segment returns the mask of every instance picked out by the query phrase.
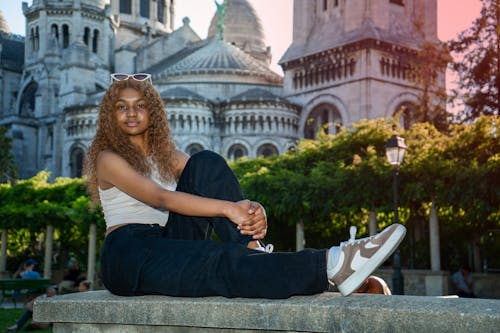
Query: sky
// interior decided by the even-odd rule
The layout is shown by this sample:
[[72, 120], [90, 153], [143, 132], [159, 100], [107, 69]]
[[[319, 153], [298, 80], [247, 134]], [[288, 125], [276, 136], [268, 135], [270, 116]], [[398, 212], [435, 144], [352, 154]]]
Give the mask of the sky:
[[[267, 46], [271, 46], [272, 58], [271, 68], [282, 75], [282, 70], [277, 64], [291, 42], [292, 28], [293, 0], [248, 0], [257, 12], [262, 24]], [[438, 36], [441, 40], [446, 41], [456, 37], [458, 33], [466, 29], [472, 25], [473, 20], [479, 16], [481, 5], [481, 0], [438, 0]], [[190, 24], [200, 37], [206, 37], [210, 21], [216, 10], [214, 0], [176, 0], [175, 28], [182, 26], [182, 19], [186, 16], [190, 18]], [[25, 35], [25, 19], [22, 13], [22, 0], [0, 0], [0, 8], [9, 26], [12, 33]], [[23, 0], [30, 4], [32, 0]]]

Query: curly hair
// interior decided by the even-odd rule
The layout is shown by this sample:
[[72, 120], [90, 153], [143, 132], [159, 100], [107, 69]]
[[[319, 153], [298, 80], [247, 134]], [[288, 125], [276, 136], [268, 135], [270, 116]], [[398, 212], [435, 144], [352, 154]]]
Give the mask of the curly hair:
[[[99, 108], [97, 128], [95, 136], [89, 148], [84, 165], [84, 173], [87, 177], [87, 189], [93, 202], [98, 200], [97, 160], [99, 153], [104, 150], [110, 150], [121, 156], [137, 171], [146, 176], [150, 176], [152, 165], [156, 166], [162, 180], [168, 181], [174, 178], [174, 166], [173, 155], [175, 147], [167, 120], [164, 104], [158, 92], [150, 82], [130, 79], [112, 83], [103, 97]], [[144, 97], [150, 117], [146, 140], [147, 150], [147, 155], [129, 140], [126, 134], [119, 130], [114, 114], [115, 105], [122, 89], [131, 88], [136, 90]]]

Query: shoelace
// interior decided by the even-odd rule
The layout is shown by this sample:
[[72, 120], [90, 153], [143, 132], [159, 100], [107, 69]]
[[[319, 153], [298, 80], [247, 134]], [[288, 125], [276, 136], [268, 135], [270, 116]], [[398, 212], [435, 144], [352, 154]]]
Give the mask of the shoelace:
[[271, 253], [272, 253], [274, 249], [274, 248], [273, 244], [269, 244], [265, 245], [261, 242], [259, 242], [260, 247], [258, 247], [254, 249], [262, 252]]
[[346, 241], [341, 243], [341, 245], [343, 244], [344, 246], [358, 244], [356, 243], [360, 243], [366, 240], [366, 238], [362, 238], [358, 239], [355, 238], [357, 233], [357, 227], [355, 226], [351, 226], [349, 231], [350, 235], [350, 236], [349, 240]]

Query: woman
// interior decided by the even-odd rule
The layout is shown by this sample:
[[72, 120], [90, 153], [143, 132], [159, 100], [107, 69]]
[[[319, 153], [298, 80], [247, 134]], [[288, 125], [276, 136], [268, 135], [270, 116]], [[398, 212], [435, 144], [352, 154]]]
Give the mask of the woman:
[[[351, 240], [328, 250], [306, 250], [295, 253], [266, 253], [259, 240], [266, 235], [267, 222], [264, 209], [258, 204], [244, 199], [238, 181], [223, 159], [215, 153], [204, 151], [189, 157], [175, 149], [161, 97], [152, 85], [150, 74], [112, 74], [113, 81], [100, 104], [97, 132], [88, 152], [85, 169], [88, 179], [88, 189], [93, 199], [101, 201], [107, 227], [101, 255], [101, 271], [104, 284], [112, 293], [119, 295], [161, 294], [175, 296], [206, 296], [286, 298], [292, 295], [321, 293], [327, 289], [328, 282], [336, 284], [343, 296], [352, 293], [392, 252], [402, 240], [406, 231], [402, 225], [392, 225], [379, 234], [370, 238], [355, 240], [351, 230]], [[221, 242], [209, 240], [213, 229]]]

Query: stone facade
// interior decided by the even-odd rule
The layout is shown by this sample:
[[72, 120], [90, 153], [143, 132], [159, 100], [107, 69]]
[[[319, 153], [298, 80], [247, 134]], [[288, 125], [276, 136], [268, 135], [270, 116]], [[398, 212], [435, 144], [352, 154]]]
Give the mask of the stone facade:
[[175, 0], [33, 0], [31, 5], [23, 3], [23, 11], [26, 18], [26, 38], [12, 35], [0, 14], [0, 125], [6, 126], [13, 141], [13, 151], [21, 178], [32, 177], [38, 170], [47, 169], [55, 176], [79, 176], [86, 150], [95, 132], [97, 109], [109, 81], [109, 74], [115, 72], [149, 72], [164, 101], [167, 114], [178, 148], [191, 154], [202, 149], [214, 150], [229, 158], [265, 156], [284, 153], [304, 137], [314, 137], [322, 124], [331, 123], [328, 131], [335, 132], [337, 125], [348, 125], [363, 118], [390, 117], [403, 105], [417, 102], [419, 91], [405, 76], [406, 60], [414, 54], [423, 41], [436, 41], [436, 0], [384, 0], [375, 2], [367, 0], [294, 0], [293, 42], [280, 61], [285, 78], [270, 70], [271, 49], [265, 45], [262, 27], [256, 13], [247, 0], [228, 0], [221, 32], [219, 12], [215, 12], [206, 39], [201, 39], [191, 27], [189, 19], [185, 18], [181, 27], [174, 30]]
[[[341, 0], [294, 0], [294, 25], [292, 43], [279, 62], [285, 72], [283, 96], [294, 103], [301, 105], [302, 109], [299, 127], [305, 137], [313, 137], [325, 122], [334, 122], [326, 131], [335, 132], [338, 125], [347, 126], [362, 119], [385, 118], [392, 116], [403, 107], [408, 107], [419, 102], [420, 89], [410, 78], [409, 71], [411, 61], [424, 41], [438, 43], [436, 22], [437, 14], [437, 0], [384, 0], [380, 1], [360, 0], [345, 1]], [[444, 85], [444, 67], [439, 77], [439, 84]]]

